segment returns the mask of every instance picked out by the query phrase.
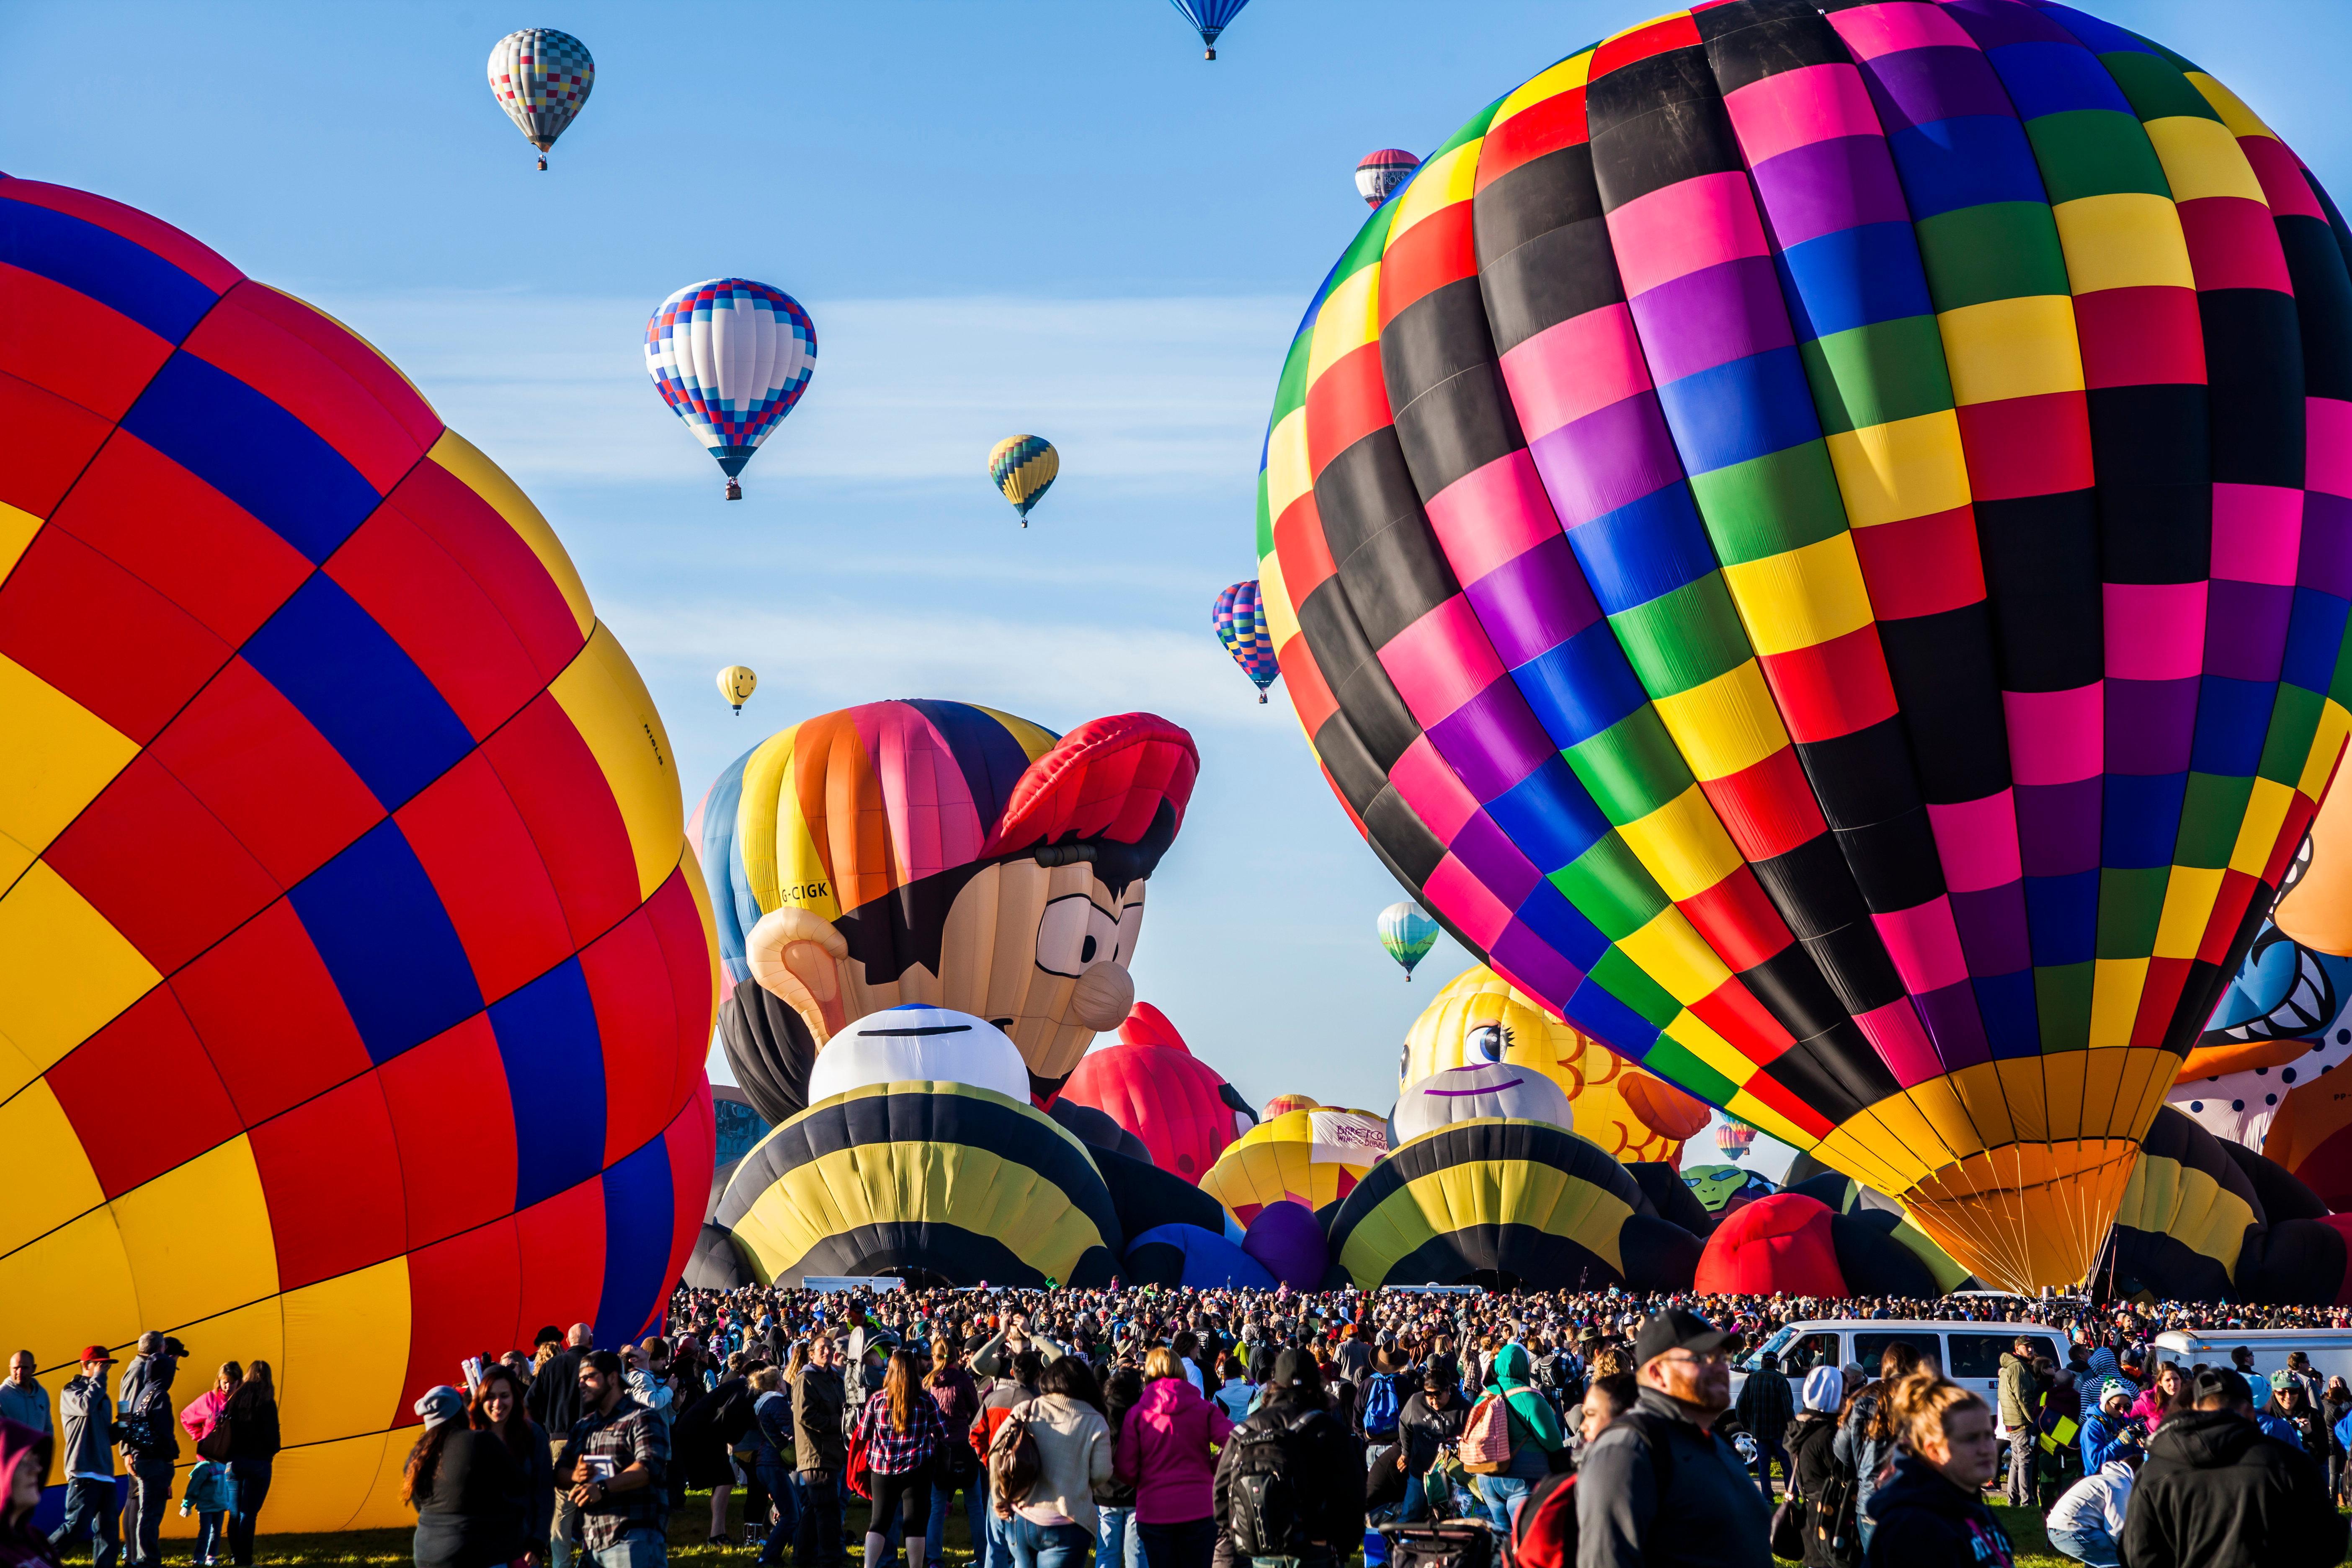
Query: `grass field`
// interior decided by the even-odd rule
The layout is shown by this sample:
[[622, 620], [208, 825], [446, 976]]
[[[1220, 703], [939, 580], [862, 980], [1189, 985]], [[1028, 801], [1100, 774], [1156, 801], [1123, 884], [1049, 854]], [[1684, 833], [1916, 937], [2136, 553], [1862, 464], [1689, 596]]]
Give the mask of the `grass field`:
[[[257, 1564], [408, 1564], [414, 1561], [410, 1531], [381, 1530], [334, 1534], [262, 1536], [256, 1544]], [[713, 1548], [706, 1543], [709, 1507], [707, 1494], [690, 1494], [687, 1507], [672, 1518], [669, 1532], [671, 1563], [684, 1568], [750, 1568], [754, 1553], [740, 1548]], [[2016, 1549], [2018, 1568], [2080, 1568], [2049, 1550], [2038, 1513], [1994, 1506]], [[971, 1558], [960, 1497], [950, 1513], [947, 1535], [948, 1568], [969, 1568]], [[862, 1567], [865, 1508], [860, 1504], [850, 1510], [851, 1559]], [[184, 1543], [167, 1542], [167, 1560], [173, 1565], [184, 1563]], [[740, 1533], [741, 1495], [739, 1491], [730, 1508], [730, 1533]]]

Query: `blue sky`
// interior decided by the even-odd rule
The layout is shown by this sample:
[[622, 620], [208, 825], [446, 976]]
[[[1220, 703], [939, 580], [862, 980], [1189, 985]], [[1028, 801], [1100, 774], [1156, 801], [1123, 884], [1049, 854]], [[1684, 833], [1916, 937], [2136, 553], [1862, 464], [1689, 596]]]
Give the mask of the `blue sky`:
[[[1435, 987], [1470, 961], [1445, 938], [1408, 986], [1375, 945], [1372, 916], [1400, 894], [1330, 799], [1281, 694], [1262, 709], [1207, 631], [1213, 594], [1254, 572], [1255, 468], [1275, 375], [1305, 299], [1362, 218], [1350, 172], [1362, 153], [1391, 143], [1425, 153], [1492, 98], [1644, 9], [1587, 0], [1255, 0], [1210, 63], [1165, 0], [866, 0], [826, 5], [132, 5], [23, 0], [0, 9], [0, 169], [99, 191], [177, 222], [255, 276], [333, 311], [395, 359], [447, 419], [515, 474], [549, 514], [658, 698], [692, 785], [776, 727], [843, 703], [907, 695], [978, 700], [1063, 730], [1095, 715], [1144, 707], [1190, 726], [1204, 758], [1192, 816], [1153, 885], [1137, 984], [1254, 1100], [1286, 1090], [1385, 1110], [1402, 1034]], [[649, 309], [682, 284], [732, 272], [778, 284], [811, 310], [821, 353], [807, 398], [747, 470], [745, 501], [723, 504], [718, 470], [649, 389], [636, 342]], [[2236, 88], [2339, 194], [2352, 187], [2341, 79], [2352, 6], [2266, 1], [2093, 7], [2183, 52]], [[520, 25], [562, 26], [594, 51], [598, 87], [542, 176], [484, 83], [490, 43]], [[1021, 430], [1055, 441], [1064, 472], [1025, 533], [984, 480], [989, 445]], [[712, 671], [733, 661], [757, 668], [761, 689], [738, 721], [712, 689]]]

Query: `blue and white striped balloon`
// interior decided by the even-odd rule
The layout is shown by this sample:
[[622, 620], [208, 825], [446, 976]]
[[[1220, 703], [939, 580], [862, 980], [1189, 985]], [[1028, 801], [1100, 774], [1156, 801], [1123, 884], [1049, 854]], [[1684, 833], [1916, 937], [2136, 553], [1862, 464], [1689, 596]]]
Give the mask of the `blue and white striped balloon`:
[[645, 341], [646, 364], [659, 395], [716, 458], [728, 477], [728, 499], [740, 499], [737, 477], [752, 454], [801, 398], [813, 374], [817, 345], [811, 319], [795, 300], [772, 286], [742, 279], [719, 279], [683, 288], [663, 301], [648, 321]]

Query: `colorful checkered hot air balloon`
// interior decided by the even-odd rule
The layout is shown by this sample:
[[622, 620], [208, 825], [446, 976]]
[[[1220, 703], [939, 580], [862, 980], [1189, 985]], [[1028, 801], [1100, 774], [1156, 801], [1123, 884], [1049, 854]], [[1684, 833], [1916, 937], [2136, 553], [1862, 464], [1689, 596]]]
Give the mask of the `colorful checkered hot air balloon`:
[[648, 321], [644, 345], [646, 368], [659, 395], [712, 455], [727, 476], [726, 499], [740, 500], [740, 474], [753, 454], [802, 398], [812, 376], [817, 348], [812, 321], [796, 300], [773, 286], [737, 278], [707, 280], [678, 290], [663, 301]]
[[1048, 440], [1031, 435], [1015, 435], [998, 442], [991, 450], [987, 465], [992, 482], [1015, 510], [1024, 529], [1029, 512], [1058, 476], [1058, 452]]
[[1255, 579], [1234, 584], [1220, 593], [1213, 608], [1213, 626], [1222, 645], [1257, 689], [1259, 703], [1265, 703], [1265, 690], [1279, 677], [1280, 671], [1266, 628], [1258, 584]]
[[1387, 148], [1367, 154], [1358, 164], [1355, 173], [1356, 188], [1368, 205], [1376, 209], [1406, 181], [1421, 161], [1403, 149]]
[[488, 62], [488, 82], [499, 105], [540, 154], [536, 167], [543, 173], [548, 167], [546, 153], [584, 105], [593, 89], [595, 68], [586, 46], [572, 36], [555, 29], [529, 28], [510, 34], [495, 43]]
[[2336, 689], [2352, 574], [2352, 289], [2334, 207], [2292, 152], [2230, 90], [2179, 56], [2068, 7], [2006, 0], [1733, 0], [1648, 22], [1551, 67], [1475, 115], [1370, 220], [1318, 292], [1281, 377], [1263, 467], [1259, 574], [1287, 687], [1328, 777], [1390, 868], [1498, 973], [1652, 1069], [1891, 1195], [1977, 1274], [2015, 1287], [2081, 1280], [2133, 1169], [2137, 1144], [2296, 847], [2352, 726]]
[[156, 219], [96, 195], [0, 178], [0, 361], [8, 432], [0, 454], [0, 1142], [13, 1163], [0, 1223], [0, 1335], [52, 1370], [155, 1329], [184, 1340], [195, 1367], [261, 1358], [277, 1368], [282, 1442], [265, 1526], [305, 1532], [410, 1521], [395, 1479], [417, 1430], [413, 1403], [473, 1354], [526, 1345], [540, 1324], [589, 1321], [603, 1344], [651, 1331], [696, 1238], [714, 1165], [708, 1054], [716, 948], [662, 719], [541, 512], [363, 341]]

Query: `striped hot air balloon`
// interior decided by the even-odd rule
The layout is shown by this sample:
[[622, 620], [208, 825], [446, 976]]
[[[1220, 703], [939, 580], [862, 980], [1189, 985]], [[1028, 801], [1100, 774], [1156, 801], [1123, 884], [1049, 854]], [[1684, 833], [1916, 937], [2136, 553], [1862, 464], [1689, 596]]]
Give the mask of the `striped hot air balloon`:
[[1024, 529], [1029, 510], [1041, 500], [1058, 476], [1058, 451], [1047, 439], [1031, 435], [1017, 435], [1004, 438], [992, 448], [988, 462], [990, 479], [1015, 510]]
[[1257, 689], [1259, 703], [1266, 702], [1265, 690], [1279, 676], [1279, 668], [1265, 625], [1258, 582], [1247, 580], [1231, 585], [1220, 593], [1213, 609], [1213, 626], [1222, 645]]
[[1550, 67], [1476, 114], [1368, 223], [1317, 293], [1279, 383], [1263, 468], [1259, 574], [1288, 690], [1328, 775], [1388, 866], [1497, 973], [1643, 1065], [1893, 1196], [1979, 1275], [2016, 1288], [2081, 1280], [2124, 1192], [2143, 1135], [2303, 836], [2352, 724], [2335, 691], [2352, 584], [2352, 286], [2334, 205], [2255, 111], [2191, 61], [2064, 5], [2004, 0], [1733, 0], [1644, 23]]

